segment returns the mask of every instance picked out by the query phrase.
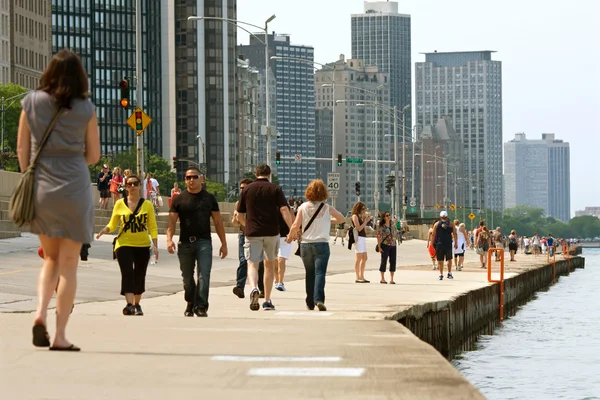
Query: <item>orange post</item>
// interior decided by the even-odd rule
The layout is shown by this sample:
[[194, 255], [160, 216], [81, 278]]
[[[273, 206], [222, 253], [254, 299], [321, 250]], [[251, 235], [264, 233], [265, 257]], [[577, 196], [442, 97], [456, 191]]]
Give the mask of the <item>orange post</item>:
[[[553, 253], [553, 259], [552, 263], [553, 267], [553, 284], [556, 280], [556, 255], [554, 251]], [[547, 257], [547, 261], [549, 265], [550, 263], [550, 249], [548, 249]]]
[[[503, 320], [504, 310], [504, 249], [500, 248], [490, 248], [488, 251], [487, 274], [488, 282], [495, 283], [499, 283], [499, 291], [500, 289], [499, 298], [499, 312], [500, 322], [504, 321]], [[500, 251], [500, 280], [493, 280], [491, 276], [491, 270], [492, 254], [496, 251]]]

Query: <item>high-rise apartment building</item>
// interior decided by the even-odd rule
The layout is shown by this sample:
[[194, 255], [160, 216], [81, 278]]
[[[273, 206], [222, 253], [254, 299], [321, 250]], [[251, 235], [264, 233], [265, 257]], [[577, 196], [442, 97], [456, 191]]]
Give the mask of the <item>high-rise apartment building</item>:
[[[398, 13], [398, 3], [386, 1], [364, 1], [364, 14], [352, 14], [351, 19], [351, 25], [352, 59], [362, 59], [367, 66], [376, 65], [380, 72], [389, 74], [390, 93], [388, 105], [397, 106], [400, 111], [407, 105], [412, 105], [411, 44], [411, 15]], [[412, 127], [410, 111], [406, 115], [406, 126]]]
[[170, 135], [164, 142], [165, 154], [177, 158], [178, 173], [181, 177], [187, 167], [205, 163], [200, 169], [206, 169], [208, 179], [222, 183], [238, 180], [237, 151], [236, 110], [235, 77], [237, 65], [236, 45], [237, 41], [236, 26], [219, 20], [206, 20], [190, 21], [187, 17], [198, 16], [236, 19], [236, 0], [164, 0], [162, 10], [162, 25], [165, 33], [162, 37], [163, 61], [163, 89], [164, 93], [163, 110], [165, 121], [162, 129]]
[[[417, 125], [423, 126], [435, 124], [440, 117], [449, 117], [455, 130], [462, 139], [464, 154], [464, 173], [461, 190], [466, 196], [467, 206], [476, 209], [481, 207], [497, 210], [503, 210], [502, 169], [502, 78], [501, 62], [490, 59], [493, 51], [468, 51], [470, 52], [427, 53], [425, 62], [416, 62], [416, 113]], [[452, 163], [458, 160], [447, 160]]]
[[[323, 142], [319, 141], [318, 147], [325, 150], [318, 150], [322, 156], [332, 159], [332, 140], [331, 133], [335, 127], [335, 156], [342, 154], [343, 164], [339, 168], [335, 159], [335, 172], [340, 173], [340, 189], [335, 202], [337, 208], [343, 212], [349, 211], [358, 199], [355, 193], [355, 183], [360, 179], [361, 187], [360, 200], [366, 203], [371, 209], [375, 209], [375, 197], [377, 192], [379, 208], [391, 210], [392, 198], [385, 188], [385, 181], [393, 169], [393, 164], [379, 164], [377, 174], [375, 163], [347, 163], [346, 158], [360, 158], [367, 160], [393, 161], [393, 118], [389, 110], [378, 107], [378, 103], [388, 104], [390, 93], [389, 75], [381, 72], [376, 66], [367, 66], [363, 60], [349, 59], [345, 61], [343, 54], [338, 61], [326, 65], [315, 73], [314, 87], [315, 93], [315, 108], [319, 129], [316, 134]], [[331, 172], [331, 161], [320, 161], [321, 179], [326, 180], [327, 172]], [[335, 80], [335, 89], [332, 84]]]
[[[127, 118], [133, 113], [134, 107], [139, 105], [153, 120], [143, 134], [144, 143], [150, 154], [162, 155], [162, 145], [163, 131], [161, 121], [161, 8], [159, 3], [151, 0], [143, 0], [142, 14], [143, 38], [142, 66], [144, 93], [143, 99], [138, 98], [135, 83], [136, 60], [135, 53], [135, 3], [121, 0], [109, 2], [83, 1], [76, 4], [71, 0], [52, 0], [52, 54], [68, 47], [80, 56], [89, 78], [92, 100], [96, 107], [103, 155], [108, 155], [128, 149], [136, 143], [136, 134], [126, 123]], [[126, 109], [120, 106], [120, 93], [119, 84], [124, 77], [128, 79], [131, 90], [130, 107]]]
[[39, 84], [39, 80], [52, 55], [51, 38], [51, 0], [0, 0], [0, 84], [14, 83], [29, 89], [35, 89]]
[[543, 209], [547, 216], [551, 216], [566, 222], [570, 219], [570, 150], [569, 143], [556, 139], [554, 134], [542, 134], [542, 140], [529, 140], [524, 133], [517, 133], [514, 139], [504, 144], [505, 158], [504, 162], [505, 208], [512, 208], [520, 204]]
[[[272, 160], [266, 160], [277, 174], [280, 182], [286, 195], [291, 195], [295, 189], [297, 193], [302, 193], [309, 182], [314, 179], [316, 174], [315, 161], [315, 105], [313, 64], [314, 60], [314, 49], [309, 46], [291, 44], [290, 36], [273, 33], [267, 35], [269, 50], [269, 67], [274, 73], [276, 84], [276, 124], [277, 146], [272, 146]], [[265, 70], [265, 45], [259, 39], [264, 41], [264, 34], [256, 33], [255, 36], [251, 35], [249, 45], [239, 45], [239, 51], [245, 55], [256, 68]], [[279, 166], [273, 166], [276, 151], [281, 152], [282, 162]], [[292, 158], [300, 154], [301, 162], [294, 162]], [[274, 55], [283, 59], [270, 60]]]

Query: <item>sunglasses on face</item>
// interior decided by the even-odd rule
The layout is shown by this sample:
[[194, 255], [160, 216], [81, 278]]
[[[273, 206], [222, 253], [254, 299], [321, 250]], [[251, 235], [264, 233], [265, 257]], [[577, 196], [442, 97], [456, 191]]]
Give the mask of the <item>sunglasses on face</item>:
[[139, 186], [140, 184], [140, 182], [138, 181], [129, 181], [131, 182], [127, 182], [126, 185], [131, 186]]
[[190, 180], [195, 179], [193, 180], [199, 179], [199, 175], [187, 175], [189, 176], [185, 176], [186, 181], [187, 180]]

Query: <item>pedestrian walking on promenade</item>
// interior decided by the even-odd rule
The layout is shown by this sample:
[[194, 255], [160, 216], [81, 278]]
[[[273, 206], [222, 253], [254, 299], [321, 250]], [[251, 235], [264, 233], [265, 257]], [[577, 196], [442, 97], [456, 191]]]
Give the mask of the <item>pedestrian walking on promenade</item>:
[[[286, 240], [290, 230], [286, 222], [280, 214], [279, 219], [279, 227], [280, 241], [277, 260], [275, 260], [274, 271], [275, 281], [274, 288], [280, 291], [286, 291], [284, 283], [284, 279], [286, 267], [286, 261], [290, 259], [292, 254], [292, 244], [287, 242]], [[288, 206], [291, 216], [291, 208]]]
[[345, 221], [341, 223], [336, 225], [336, 234], [334, 238], [333, 245], [335, 245], [338, 238], [339, 236], [341, 239], [341, 243], [343, 247], [344, 245], [344, 241], [346, 233], [344, 227], [345, 229]]
[[487, 226], [483, 225], [481, 229], [477, 235], [476, 244], [477, 248], [477, 252], [480, 257], [481, 268], [486, 269], [487, 253], [491, 245], [491, 236]]
[[113, 196], [113, 207], [115, 206], [120, 197], [119, 189], [123, 186], [124, 182], [122, 171], [118, 166], [113, 169], [112, 177], [109, 183], [111, 189], [109, 189]]
[[452, 271], [453, 249], [453, 242], [455, 250], [458, 246], [456, 232], [452, 222], [448, 219], [448, 215], [446, 211], [441, 211], [439, 221], [434, 224], [432, 235], [435, 247], [437, 260], [440, 273], [439, 280], [443, 280], [444, 276], [444, 261], [446, 261], [448, 269], [447, 278], [449, 279], [453, 279]]
[[289, 228], [292, 224], [292, 219], [285, 195], [279, 186], [270, 182], [271, 169], [268, 165], [263, 164], [256, 167], [256, 181], [246, 187], [242, 192], [237, 209], [239, 222], [245, 226], [245, 233], [246, 239], [249, 244], [249, 257], [248, 278], [253, 289], [250, 294], [250, 309], [256, 312], [259, 308], [258, 268], [264, 252], [265, 271], [264, 276], [265, 299], [263, 310], [274, 310], [275, 308], [271, 300], [274, 276], [274, 263], [278, 254], [280, 240], [279, 233], [279, 215], [283, 217]]
[[314, 311], [315, 305], [319, 311], [326, 311], [325, 300], [325, 288], [327, 267], [330, 254], [330, 246], [329, 246], [331, 223], [340, 223], [345, 220], [341, 213], [326, 203], [329, 196], [327, 189], [322, 180], [318, 179], [312, 181], [308, 186], [305, 192], [305, 197], [307, 201], [298, 208], [296, 217], [288, 235], [286, 241], [290, 243], [297, 238], [298, 232], [303, 229], [300, 253], [306, 271], [305, 282], [307, 308]]
[[429, 229], [428, 231], [428, 235], [426, 247], [427, 249], [432, 262], [432, 267], [433, 271], [438, 269], [434, 244], [433, 229], [435, 225], [435, 223], [433, 223]]
[[[235, 208], [231, 223], [239, 227], [238, 240], [238, 251], [239, 265], [236, 274], [236, 285], [233, 289], [233, 293], [238, 297], [243, 299], [245, 295], [244, 291], [246, 283], [248, 270], [248, 263], [249, 251], [247, 251], [249, 244], [246, 245], [244, 230], [245, 226], [240, 223], [238, 216], [237, 208], [239, 203], [239, 201], [235, 203]], [[258, 279], [259, 297], [264, 299], [264, 261], [259, 262]], [[244, 190], [247, 185], [251, 184], [253, 180], [245, 177], [240, 183], [240, 193]]]
[[[88, 78], [81, 62], [76, 54], [68, 50], [62, 50], [55, 54], [41, 77], [38, 89], [29, 93], [22, 101], [23, 110], [20, 116], [17, 138], [17, 154], [21, 171], [26, 171], [36, 154], [40, 154], [35, 170], [34, 217], [29, 226], [31, 232], [39, 236], [44, 256], [44, 263], [38, 279], [38, 303], [33, 325], [33, 345], [48, 348], [51, 344], [47, 328], [47, 307], [57, 286], [56, 307], [56, 331], [50, 350], [80, 351], [66, 337], [66, 328], [76, 293], [78, 260], [82, 244], [93, 241], [94, 219], [94, 199], [91, 191], [88, 166], [98, 162], [100, 155], [100, 143], [94, 106], [88, 98]], [[50, 135], [45, 145], [41, 142], [47, 131]]]
[[365, 279], [364, 274], [367, 258], [368, 260], [366, 241], [366, 227], [373, 218], [373, 216], [365, 217], [366, 205], [360, 201], [354, 204], [352, 211], [352, 226], [357, 232], [357, 237], [355, 245], [355, 272], [356, 276], [355, 283], [369, 283], [371, 282]]
[[381, 255], [380, 267], [379, 269], [381, 276], [380, 284], [386, 284], [385, 275], [388, 260], [389, 258], [390, 284], [395, 284], [394, 275], [396, 270], [397, 250], [397, 244], [399, 240], [399, 233], [391, 218], [390, 213], [385, 212], [379, 222], [377, 229], [377, 247]]
[[[187, 304], [184, 315], [191, 318], [195, 314], [199, 317], [207, 317], [211, 268], [212, 268], [212, 245], [210, 219], [214, 222], [216, 232], [221, 242], [219, 254], [222, 259], [226, 257], [228, 252], [224, 227], [217, 200], [214, 196], [204, 189], [204, 178], [196, 166], [186, 169], [185, 178], [187, 189], [173, 199], [169, 214], [167, 233], [167, 251], [172, 254], [177, 251], [184, 288], [184, 297]], [[178, 219], [180, 223], [180, 230], [178, 248], [173, 241]], [[196, 280], [193, 274], [196, 268]]]
[[152, 245], [152, 250], [158, 258], [158, 248], [157, 239], [158, 231], [154, 209], [151, 202], [141, 197], [142, 181], [137, 175], [130, 174], [125, 182], [128, 189], [128, 197], [118, 200], [114, 207], [109, 224], [98, 233], [95, 239], [99, 239], [102, 235], [115, 231], [120, 225], [120, 230], [116, 238], [114, 249], [121, 273], [121, 289], [120, 294], [125, 297], [126, 305], [122, 311], [124, 315], [135, 315], [140, 316], [144, 315], [140, 303], [142, 295], [145, 291], [145, 283], [147, 270], [150, 259]]
[[516, 230], [512, 229], [508, 238], [508, 246], [510, 254], [510, 261], [516, 261], [515, 256], [519, 246], [518, 247], [518, 242], [516, 234]]
[[[465, 224], [460, 222], [458, 226], [457, 238], [458, 242], [458, 246], [454, 248], [454, 258], [455, 262], [456, 270], [461, 271], [463, 268], [464, 261], [464, 257], [467, 246], [469, 239]], [[455, 221], [459, 222], [458, 220]]]

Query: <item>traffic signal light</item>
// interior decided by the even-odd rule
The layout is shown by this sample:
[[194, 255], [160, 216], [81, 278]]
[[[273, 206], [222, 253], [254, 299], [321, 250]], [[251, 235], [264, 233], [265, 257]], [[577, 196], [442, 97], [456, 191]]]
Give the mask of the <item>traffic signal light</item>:
[[338, 154], [338, 158], [337, 163], [338, 166], [342, 166], [342, 154]]
[[403, 202], [404, 205], [408, 204], [408, 197], [406, 196], [404, 196], [404, 204]]
[[120, 87], [121, 95], [120, 104], [123, 108], [127, 108], [129, 105], [130, 90], [128, 81], [124, 78], [120, 83]]
[[177, 157], [173, 157], [173, 169], [177, 169]]
[[281, 157], [280, 152], [276, 152], [276, 163], [278, 166], [281, 162]]
[[357, 196], [360, 196], [360, 182], [357, 181], [355, 184], [355, 191]]
[[142, 119], [142, 111], [140, 110], [135, 112], [135, 117], [136, 129], [137, 131], [141, 131], [143, 130]]

